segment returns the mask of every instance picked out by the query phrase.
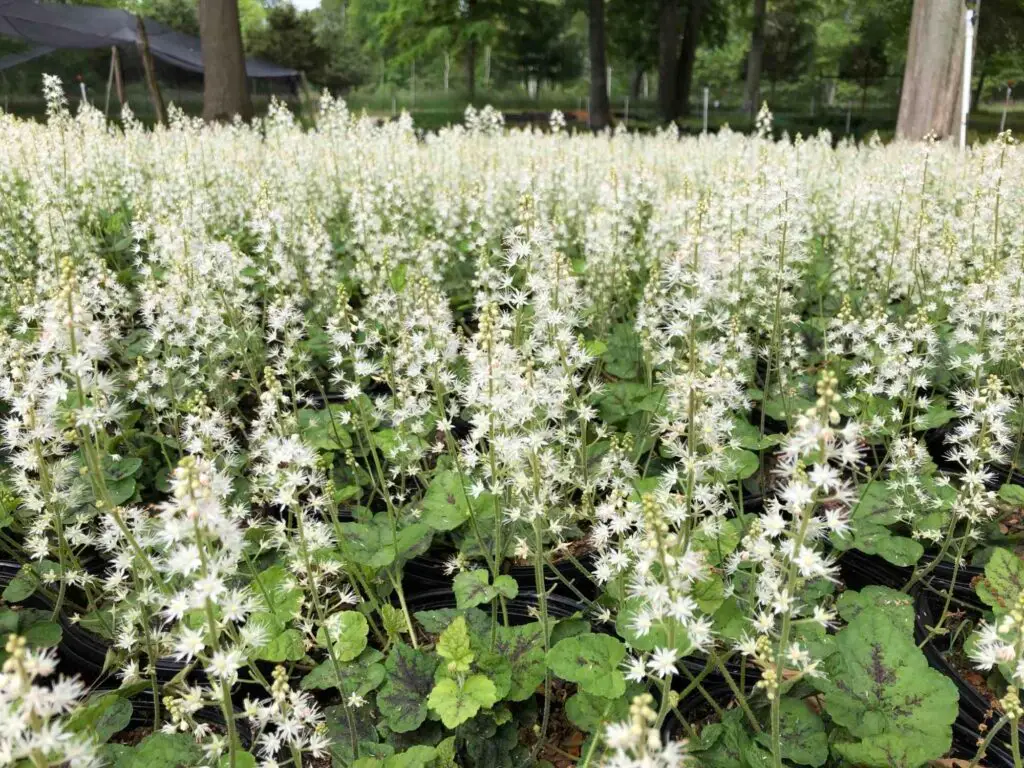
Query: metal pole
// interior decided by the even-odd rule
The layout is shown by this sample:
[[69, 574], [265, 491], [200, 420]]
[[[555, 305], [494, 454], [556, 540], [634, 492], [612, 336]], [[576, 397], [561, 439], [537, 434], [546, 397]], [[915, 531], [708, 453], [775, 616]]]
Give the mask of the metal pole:
[[607, 91], [609, 99], [611, 98], [612, 88], [612, 71], [613, 71], [611, 66], [607, 66], [606, 72], [607, 78]]
[[974, 28], [973, 25], [974, 11], [970, 8], [966, 13], [966, 23], [962, 81], [961, 119], [960, 123], [959, 144], [961, 151], [966, 149], [967, 122], [970, 107]]
[[708, 131], [708, 119], [709, 97], [709, 87], [704, 87], [703, 92], [703, 131], [706, 135]]
[[1008, 108], [1010, 101], [1012, 87], [1008, 84], [1006, 90], [1006, 95], [1004, 103], [1004, 108], [1002, 112], [1000, 127], [999, 132], [1004, 133]]

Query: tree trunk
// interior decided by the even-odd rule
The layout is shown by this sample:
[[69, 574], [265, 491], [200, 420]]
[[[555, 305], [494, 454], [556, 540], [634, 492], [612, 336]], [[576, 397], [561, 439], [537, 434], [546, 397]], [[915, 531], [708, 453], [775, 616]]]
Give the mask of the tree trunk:
[[643, 64], [637, 64], [635, 69], [633, 78], [630, 89], [630, 98], [635, 102], [639, 101], [641, 95], [641, 91], [645, 70]]
[[471, 38], [467, 43], [466, 58], [466, 65], [468, 100], [471, 104], [475, 98], [477, 51], [476, 40]]
[[973, 94], [971, 104], [971, 112], [976, 111], [978, 108], [987, 76], [987, 59], [983, 59], [978, 74], [978, 81]]
[[912, 13], [907, 58], [902, 87], [896, 133], [898, 138], [917, 140], [931, 133], [941, 137], [949, 137], [957, 132], [966, 20], [963, 0], [915, 0]]
[[701, 20], [704, 8], [705, 0], [690, 0], [684, 27], [681, 52], [678, 63], [677, 86], [677, 113], [683, 115], [690, 115], [690, 99], [692, 91], [694, 66], [699, 39]]
[[664, 119], [670, 122], [677, 116], [677, 82], [679, 31], [679, 0], [661, 0], [659, 12], [658, 51], [658, 94], [659, 108]]
[[588, 20], [589, 30], [590, 86], [590, 125], [595, 130], [600, 130], [610, 125], [611, 117], [607, 81], [606, 46], [604, 0], [588, 0], [589, 8]]
[[751, 38], [751, 46], [748, 58], [744, 95], [744, 107], [753, 119], [760, 107], [760, 83], [762, 71], [765, 46], [765, 25], [767, 6], [767, 0], [754, 0], [753, 23]]
[[230, 120], [237, 114], [247, 121], [253, 113], [246, 74], [239, 19], [238, 0], [199, 0], [198, 11], [200, 28], [201, 48], [204, 65], [204, 105], [203, 116], [207, 121]]

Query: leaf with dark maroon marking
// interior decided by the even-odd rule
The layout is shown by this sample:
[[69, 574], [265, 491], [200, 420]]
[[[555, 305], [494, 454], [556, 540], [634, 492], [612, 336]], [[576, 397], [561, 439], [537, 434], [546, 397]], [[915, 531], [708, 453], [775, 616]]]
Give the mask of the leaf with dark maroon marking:
[[851, 764], [881, 768], [913, 768], [944, 754], [951, 745], [951, 727], [958, 713], [958, 693], [954, 683], [930, 667], [922, 651], [918, 649], [909, 628], [894, 620], [890, 612], [867, 603], [835, 638], [835, 653], [827, 660], [827, 678], [819, 683], [825, 695], [825, 709], [834, 722], [849, 733], [833, 742], [833, 751]]
[[409, 732], [419, 727], [427, 717], [427, 699], [434, 685], [434, 674], [438, 659], [404, 644], [399, 644], [394, 647], [385, 664], [388, 675], [387, 681], [376, 697], [378, 706], [390, 729], [399, 733]]
[[991, 606], [996, 614], [1003, 615], [1016, 607], [1017, 600], [1024, 586], [1024, 564], [1019, 557], [1005, 549], [997, 548], [993, 552], [991, 557], [986, 565], [984, 578], [977, 583], [976, 590], [979, 596], [987, 605]]
[[495, 644], [495, 652], [509, 661], [512, 673], [512, 688], [505, 698], [511, 701], [522, 701], [528, 699], [545, 679], [545, 660], [542, 628], [539, 622], [519, 626], [499, 627]]

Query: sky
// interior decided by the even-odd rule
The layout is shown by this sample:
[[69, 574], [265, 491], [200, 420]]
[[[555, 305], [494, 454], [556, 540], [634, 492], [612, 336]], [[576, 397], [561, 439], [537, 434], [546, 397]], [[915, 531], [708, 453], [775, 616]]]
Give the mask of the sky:
[[319, 7], [320, 3], [320, 0], [292, 0], [294, 6], [301, 10], [307, 10]]

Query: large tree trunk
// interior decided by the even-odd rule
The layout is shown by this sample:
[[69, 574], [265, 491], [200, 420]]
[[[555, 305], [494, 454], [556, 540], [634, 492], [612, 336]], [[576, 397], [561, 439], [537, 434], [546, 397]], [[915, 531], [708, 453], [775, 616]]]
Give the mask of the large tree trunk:
[[[475, 38], [470, 36], [467, 42], [466, 49], [466, 59], [468, 100], [471, 104], [475, 99], [477, 52], [477, 42]], [[467, 23], [472, 24], [475, 14], [477, 0], [466, 0], [466, 19]]]
[[698, 46], [701, 21], [704, 8], [705, 0], [690, 0], [683, 32], [682, 47], [678, 63], [677, 86], [677, 110], [680, 115], [690, 115], [690, 100], [692, 89], [695, 59]]
[[641, 95], [641, 91], [645, 69], [642, 64], [637, 64], [634, 71], [634, 74], [630, 88], [630, 97], [633, 102], [639, 102]]
[[956, 134], [958, 123], [966, 20], [963, 0], [915, 0], [912, 13], [907, 58], [902, 87], [896, 134], [900, 138], [918, 140], [931, 133], [943, 138]]
[[754, 0], [753, 23], [751, 38], [751, 46], [748, 58], [744, 96], [744, 107], [752, 117], [756, 114], [760, 106], [760, 83], [762, 71], [765, 46], [765, 24], [767, 8], [767, 0]]
[[475, 98], [476, 78], [477, 48], [475, 39], [470, 39], [467, 44], [466, 59], [468, 100], [471, 104]]
[[246, 74], [237, 0], [199, 0], [198, 10], [201, 42], [201, 49], [204, 65], [204, 119], [211, 121], [232, 119], [236, 114], [247, 120], [253, 115]]
[[677, 66], [679, 39], [679, 0], [662, 0], [659, 11], [658, 52], [658, 94], [659, 108], [665, 121], [673, 121], [677, 115]]
[[600, 130], [611, 124], [611, 113], [608, 93], [606, 55], [606, 46], [604, 0], [589, 0], [589, 46], [590, 70], [590, 124], [593, 129]]

